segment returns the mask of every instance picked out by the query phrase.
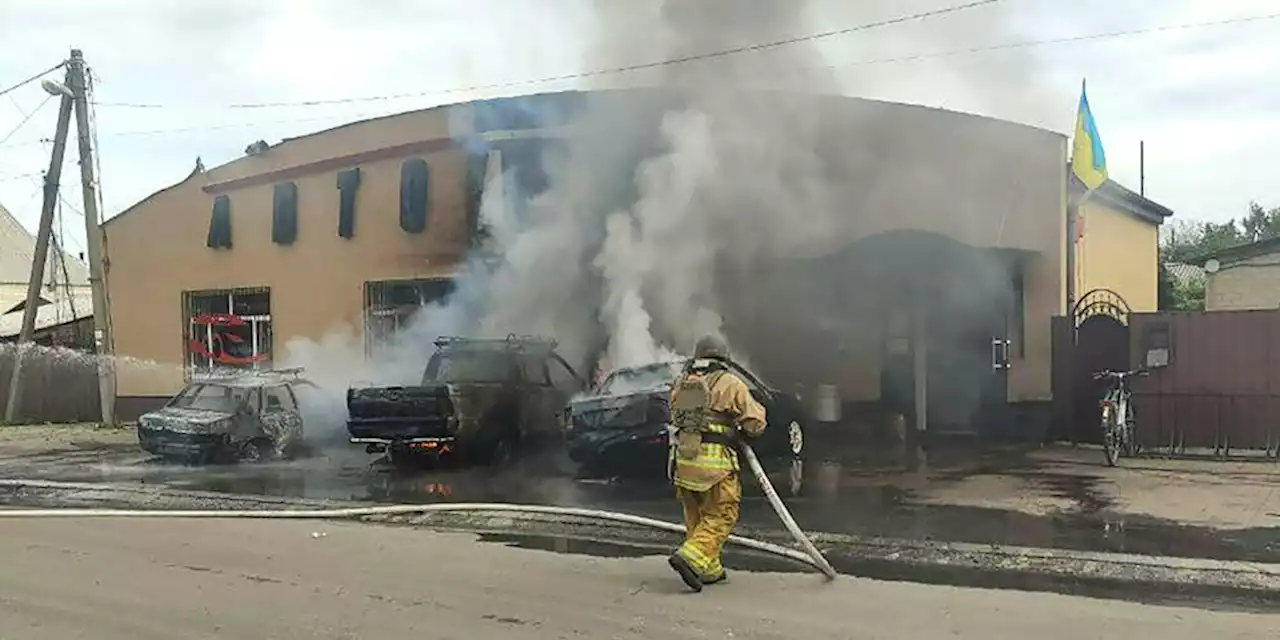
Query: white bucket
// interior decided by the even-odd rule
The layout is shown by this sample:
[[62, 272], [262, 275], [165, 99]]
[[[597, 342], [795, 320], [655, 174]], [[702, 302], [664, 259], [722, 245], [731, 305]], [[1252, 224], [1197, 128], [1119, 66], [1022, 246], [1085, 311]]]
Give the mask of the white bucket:
[[820, 422], [834, 423], [839, 421], [841, 417], [841, 404], [838, 389], [835, 385], [823, 384], [817, 386], [815, 393], [816, 419]]

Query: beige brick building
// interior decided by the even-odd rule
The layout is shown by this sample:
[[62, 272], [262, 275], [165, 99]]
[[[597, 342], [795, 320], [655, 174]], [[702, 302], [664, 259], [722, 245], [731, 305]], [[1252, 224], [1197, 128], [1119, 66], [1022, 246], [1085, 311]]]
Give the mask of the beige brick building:
[[[318, 339], [338, 327], [363, 335], [370, 350], [398, 327], [403, 309], [444, 296], [473, 240], [485, 171], [496, 154], [519, 199], [538, 193], [543, 149], [573, 125], [573, 109], [586, 99], [630, 104], [633, 92], [576, 92], [453, 105], [364, 121], [250, 150], [245, 157], [192, 175], [148, 197], [105, 224], [115, 350], [128, 358], [119, 369], [119, 414], [126, 417], [161, 401], [181, 387], [185, 373], [212, 363], [265, 366], [294, 338]], [[882, 403], [915, 348], [905, 336], [912, 314], [929, 305], [938, 337], [927, 358], [940, 377], [929, 386], [938, 398], [957, 397], [986, 408], [1048, 403], [1052, 395], [1050, 318], [1066, 313], [1067, 137], [1059, 133], [947, 111], [849, 98], [795, 96], [830, 135], [832, 172], [849, 195], [838, 224], [822, 238], [824, 255], [802, 256], [817, 267], [782, 285], [799, 314], [778, 314], [781, 302], [758, 308], [760, 281], [718, 283], [741, 336], [765, 376], [783, 386], [833, 384], [846, 402]], [[1157, 230], [1168, 210], [1110, 182], [1083, 214], [1086, 229], [1078, 244], [1078, 295], [1098, 286], [1114, 290], [1137, 311], [1155, 310]], [[882, 284], [908, 271], [934, 281], [930, 295]], [[998, 292], [979, 291], [955, 260], [987, 266], [981, 277]], [[813, 320], [804, 328], [756, 322], [763, 313]], [[809, 348], [786, 348], [779, 335], [809, 341]], [[561, 113], [563, 122], [549, 127], [547, 113]]]
[[1280, 308], [1280, 239], [1269, 239], [1223, 250], [1202, 258], [1197, 264], [1207, 267], [1205, 310], [1259, 310]]

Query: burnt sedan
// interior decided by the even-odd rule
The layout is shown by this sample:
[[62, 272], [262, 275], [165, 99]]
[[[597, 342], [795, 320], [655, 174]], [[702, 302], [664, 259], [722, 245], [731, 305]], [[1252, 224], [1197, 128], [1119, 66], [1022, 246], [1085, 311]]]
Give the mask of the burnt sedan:
[[[587, 396], [573, 399], [566, 410], [565, 435], [569, 457], [579, 465], [583, 474], [593, 476], [661, 476], [666, 473], [668, 449], [669, 392], [674, 381], [685, 365], [685, 360], [614, 370]], [[762, 458], [784, 458], [798, 460], [804, 456], [806, 414], [798, 398], [770, 387], [744, 368], [730, 362], [729, 368], [744, 381], [755, 398], [765, 406], [767, 413], [767, 427], [764, 434], [751, 444]]]
[[298, 391], [316, 386], [299, 376], [300, 370], [212, 374], [197, 377], [161, 408], [139, 416], [137, 430], [140, 446], [146, 451], [170, 460], [197, 463], [240, 461], [254, 462], [297, 455], [303, 446], [303, 420], [299, 408]]

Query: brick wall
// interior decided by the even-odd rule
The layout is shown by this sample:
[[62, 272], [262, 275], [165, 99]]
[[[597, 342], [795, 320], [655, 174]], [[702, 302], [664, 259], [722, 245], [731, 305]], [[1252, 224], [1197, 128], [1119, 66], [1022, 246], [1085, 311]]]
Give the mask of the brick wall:
[[1272, 309], [1280, 307], [1280, 254], [1269, 254], [1222, 266], [1218, 272], [1208, 276], [1206, 287], [1206, 310], [1243, 310]]

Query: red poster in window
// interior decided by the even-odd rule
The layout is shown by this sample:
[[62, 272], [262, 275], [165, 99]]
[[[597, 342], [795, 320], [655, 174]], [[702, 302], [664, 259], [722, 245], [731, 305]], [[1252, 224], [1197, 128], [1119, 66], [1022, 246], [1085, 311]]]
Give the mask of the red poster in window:
[[251, 325], [242, 318], [233, 314], [221, 313], [201, 314], [191, 319], [193, 324], [212, 327], [209, 333], [209, 344], [205, 344], [204, 340], [194, 339], [189, 340], [189, 352], [204, 357], [215, 363], [229, 365], [248, 365], [267, 361], [268, 353], [254, 353], [253, 345], [248, 345], [243, 337], [231, 331], [221, 331], [217, 329], [240, 328]]

